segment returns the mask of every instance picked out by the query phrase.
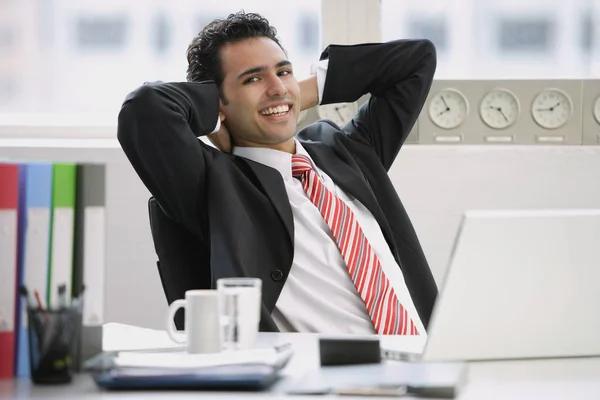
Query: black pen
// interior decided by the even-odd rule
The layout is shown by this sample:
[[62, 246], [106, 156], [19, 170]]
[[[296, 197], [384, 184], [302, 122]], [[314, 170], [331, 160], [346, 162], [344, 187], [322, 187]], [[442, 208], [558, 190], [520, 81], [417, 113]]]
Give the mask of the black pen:
[[81, 291], [79, 293], [73, 300], [71, 304], [71, 308], [80, 310], [81, 312], [83, 300], [83, 296], [85, 289], [85, 285], [82, 285]]
[[30, 320], [33, 325], [32, 329], [33, 328], [37, 335], [43, 335], [44, 327], [39, 315], [37, 313], [33, 313], [34, 310], [42, 310], [42, 307], [38, 308], [31, 297], [29, 292], [25, 285], [22, 285], [19, 289], [20, 293], [23, 297], [27, 305], [28, 312], [27, 314]]
[[62, 284], [58, 286], [58, 293], [59, 309], [63, 309], [67, 307], [66, 290], [66, 284]]

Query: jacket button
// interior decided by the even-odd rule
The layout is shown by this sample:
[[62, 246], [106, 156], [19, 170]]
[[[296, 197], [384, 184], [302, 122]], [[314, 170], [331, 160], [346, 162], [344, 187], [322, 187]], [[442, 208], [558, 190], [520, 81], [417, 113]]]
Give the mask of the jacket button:
[[275, 281], [281, 281], [283, 278], [283, 273], [281, 270], [277, 269], [276, 269], [271, 272], [271, 278]]

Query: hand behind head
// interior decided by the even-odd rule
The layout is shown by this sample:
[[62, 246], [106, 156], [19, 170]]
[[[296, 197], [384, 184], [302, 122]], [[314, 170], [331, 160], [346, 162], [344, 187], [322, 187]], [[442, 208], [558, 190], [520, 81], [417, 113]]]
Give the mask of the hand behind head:
[[226, 124], [224, 115], [220, 111], [219, 116], [221, 123], [219, 131], [215, 133], [207, 135], [207, 138], [220, 150], [227, 153], [231, 152], [232, 147], [232, 143], [230, 134]]

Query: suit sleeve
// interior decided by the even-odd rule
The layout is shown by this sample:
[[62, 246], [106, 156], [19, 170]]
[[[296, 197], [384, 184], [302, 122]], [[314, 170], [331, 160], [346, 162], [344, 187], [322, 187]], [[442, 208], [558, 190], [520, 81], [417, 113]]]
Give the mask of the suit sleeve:
[[322, 104], [357, 101], [362, 95], [369, 93], [371, 97], [359, 110], [353, 119], [341, 129], [350, 137], [369, 146], [377, 153], [386, 170], [390, 168], [402, 145], [417, 120], [429, 92], [436, 68], [436, 52], [433, 43], [428, 40], [398, 40], [385, 43], [353, 45], [330, 45], [322, 54], [321, 59], [329, 59]]
[[203, 189], [207, 170], [212, 154], [200, 142], [197, 137], [212, 132], [218, 116], [219, 98], [217, 86], [212, 82], [192, 83], [191, 82], [167, 83], [156, 82], [145, 84], [128, 95], [118, 115], [117, 137], [127, 157], [144, 184], [170, 217], [199, 236], [199, 209], [204, 197]]

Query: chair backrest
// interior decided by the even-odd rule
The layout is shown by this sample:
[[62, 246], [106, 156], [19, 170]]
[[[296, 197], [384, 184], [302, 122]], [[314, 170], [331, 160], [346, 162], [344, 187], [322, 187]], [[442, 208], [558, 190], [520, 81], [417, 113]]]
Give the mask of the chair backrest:
[[[213, 287], [212, 276], [210, 265], [210, 247], [204, 242], [166, 215], [155, 198], [151, 197], [148, 202], [150, 226], [155, 249], [158, 259], [157, 266], [164, 292], [169, 304], [178, 299], [185, 298], [185, 291], [193, 289], [209, 289]], [[183, 329], [184, 323], [183, 312], [179, 311], [175, 318], [175, 323], [178, 329]]]

